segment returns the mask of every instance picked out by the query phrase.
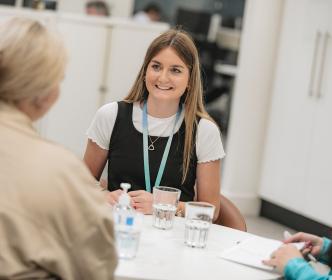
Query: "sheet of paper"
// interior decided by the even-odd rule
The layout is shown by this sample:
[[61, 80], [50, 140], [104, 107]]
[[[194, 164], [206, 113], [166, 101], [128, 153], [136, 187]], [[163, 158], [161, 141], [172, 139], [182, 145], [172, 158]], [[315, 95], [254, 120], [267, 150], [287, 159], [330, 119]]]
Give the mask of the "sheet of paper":
[[[224, 259], [250, 266], [270, 271], [274, 269], [270, 267], [263, 264], [262, 261], [270, 258], [272, 252], [279, 248], [283, 243], [280, 241], [256, 236], [248, 238], [242, 241], [238, 244], [222, 252], [219, 256]], [[302, 249], [304, 245], [304, 241], [299, 243], [293, 243], [298, 249]]]

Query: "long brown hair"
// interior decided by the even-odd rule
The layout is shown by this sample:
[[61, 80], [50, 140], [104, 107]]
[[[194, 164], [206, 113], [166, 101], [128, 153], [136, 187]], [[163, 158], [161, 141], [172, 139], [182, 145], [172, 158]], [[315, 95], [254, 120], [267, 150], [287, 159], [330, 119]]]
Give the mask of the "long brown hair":
[[175, 51], [182, 61], [186, 64], [189, 69], [190, 75], [187, 89], [181, 99], [185, 106], [185, 113], [184, 117], [185, 123], [185, 138], [182, 170], [182, 183], [184, 182], [188, 172], [190, 160], [193, 153], [195, 135], [193, 135], [197, 127], [197, 118], [205, 118], [213, 121], [206, 111], [203, 104], [203, 92], [199, 59], [198, 52], [194, 43], [190, 36], [184, 30], [179, 30], [171, 29], [157, 37], [150, 45], [146, 53], [145, 58], [137, 77], [128, 95], [124, 100], [129, 103], [136, 102], [142, 102], [148, 97], [146, 96], [147, 90], [145, 84], [144, 79], [148, 65], [153, 58], [163, 49], [170, 47]]

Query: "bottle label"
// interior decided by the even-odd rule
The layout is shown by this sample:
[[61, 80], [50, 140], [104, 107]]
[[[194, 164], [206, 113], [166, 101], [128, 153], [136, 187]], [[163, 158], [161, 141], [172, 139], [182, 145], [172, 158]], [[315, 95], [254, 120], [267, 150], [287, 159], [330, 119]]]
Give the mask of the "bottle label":
[[131, 226], [133, 225], [134, 221], [134, 217], [132, 216], [128, 216], [126, 219], [126, 225]]

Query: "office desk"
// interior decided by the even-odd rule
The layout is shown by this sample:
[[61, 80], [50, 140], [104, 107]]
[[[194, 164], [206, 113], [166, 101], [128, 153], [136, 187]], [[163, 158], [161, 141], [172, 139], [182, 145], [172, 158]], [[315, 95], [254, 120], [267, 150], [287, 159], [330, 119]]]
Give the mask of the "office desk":
[[115, 274], [117, 280], [144, 279], [164, 280], [168, 279], [181, 280], [189, 280], [196, 279], [205, 280], [238, 280], [247, 279], [251, 280], [268, 279], [279, 279], [278, 275], [227, 261], [218, 257], [221, 251], [232, 246], [237, 242], [251, 236], [251, 234], [220, 226], [213, 224], [210, 230], [206, 249], [191, 248], [184, 245], [184, 219], [176, 217], [173, 230], [160, 230], [152, 227], [152, 216], [144, 216], [144, 224], [141, 236], [138, 252], [136, 258], [132, 260], [120, 260], [117, 268]]

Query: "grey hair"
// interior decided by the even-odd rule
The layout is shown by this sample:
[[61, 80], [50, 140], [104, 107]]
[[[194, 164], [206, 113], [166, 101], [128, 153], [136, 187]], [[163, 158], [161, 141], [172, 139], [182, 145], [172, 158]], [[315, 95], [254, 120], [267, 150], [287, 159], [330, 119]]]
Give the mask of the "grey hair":
[[16, 102], [25, 99], [49, 94], [60, 82], [63, 78], [67, 58], [67, 54], [60, 36], [39, 22], [35, 20], [27, 18], [18, 17], [8, 20], [0, 25], [0, 99], [7, 102]]

